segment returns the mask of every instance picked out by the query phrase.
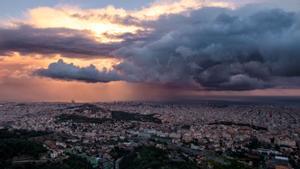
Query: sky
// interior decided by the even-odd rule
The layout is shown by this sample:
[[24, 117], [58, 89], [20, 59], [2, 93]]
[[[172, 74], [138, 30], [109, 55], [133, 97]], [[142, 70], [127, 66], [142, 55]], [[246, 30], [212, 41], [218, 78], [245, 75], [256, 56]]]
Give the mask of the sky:
[[253, 96], [300, 96], [300, 1], [296, 0], [145, 0], [98, 0], [45, 0], [41, 1], [31, 0], [3, 0], [0, 7], [0, 101], [69, 101], [73, 100], [83, 102], [144, 100], [165, 100], [177, 98], [198, 97]]
[[112, 5], [116, 7], [127, 9], [137, 9], [147, 5], [152, 2], [154, 1], [152, 0], [99, 0], [44, 0], [40, 1], [34, 0], [5, 0], [1, 2], [0, 10], [1, 12], [1, 18], [10, 17], [19, 17], [23, 15], [28, 10], [41, 6], [55, 7], [57, 6], [66, 5], [79, 6], [82, 8], [100, 8]]

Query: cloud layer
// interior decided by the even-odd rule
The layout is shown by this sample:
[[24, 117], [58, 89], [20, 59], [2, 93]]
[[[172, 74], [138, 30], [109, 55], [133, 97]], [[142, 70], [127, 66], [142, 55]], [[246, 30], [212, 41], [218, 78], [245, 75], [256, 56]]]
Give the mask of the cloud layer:
[[285, 77], [300, 76], [300, 70], [297, 63], [300, 63], [300, 48], [296, 46], [300, 43], [299, 14], [285, 11], [278, 9], [258, 10], [247, 8], [234, 10], [230, 10], [221, 8], [205, 8], [193, 12], [188, 16], [177, 15], [164, 17], [157, 21], [149, 24], [155, 28], [155, 31], [150, 35], [148, 40], [132, 45], [120, 48], [113, 53], [126, 59], [115, 68], [123, 73], [130, 80], [145, 82], [172, 83], [187, 85], [195, 82], [206, 89], [219, 90], [245, 90], [274, 87], [278, 85], [272, 80], [276, 77]]
[[0, 28], [0, 54], [4, 55], [11, 52], [19, 52], [25, 54], [31, 53], [44, 54], [46, 55], [51, 54], [60, 54], [71, 57], [86, 57], [107, 56], [113, 50], [117, 49], [119, 44], [106, 44], [97, 42], [91, 35], [89, 31], [81, 31], [63, 28], [35, 28], [31, 26], [27, 25], [20, 25], [15, 28]]
[[[112, 42], [99, 42], [93, 30], [88, 31], [80, 29], [62, 28], [47, 28], [21, 25], [16, 28], [0, 28], [0, 53], [8, 53], [13, 51], [23, 53], [60, 54], [64, 56], [85, 58], [94, 57], [115, 57], [121, 61], [114, 65], [112, 70], [98, 70], [95, 66], [81, 67], [63, 62], [63, 60], [50, 64], [48, 68], [37, 70], [36, 75], [65, 80], [75, 80], [94, 83], [99, 82], [119, 81], [120, 80], [132, 82], [166, 84], [195, 87], [208, 90], [247, 90], [280, 87], [299, 87], [300, 71], [298, 64], [300, 60], [300, 13], [292, 12], [281, 9], [271, 9], [264, 7], [247, 6], [235, 9], [227, 8], [198, 6], [192, 9], [185, 7], [183, 11], [180, 5], [175, 5], [174, 12], [145, 19], [142, 14], [135, 12], [130, 15], [124, 11], [112, 9], [120, 17], [113, 17], [113, 23], [138, 26], [141, 30], [127, 31], [119, 33], [102, 32], [105, 38], [120, 39], [122, 41]], [[98, 18], [100, 11], [91, 11], [87, 12], [72, 13], [72, 17], [89, 20]], [[152, 13], [148, 9], [144, 9], [147, 15]], [[110, 22], [112, 18], [107, 16], [105, 20]], [[154, 9], [161, 7], [153, 5]], [[286, 79], [294, 79], [290, 81]]]
[[41, 69], [35, 72], [38, 75], [51, 78], [65, 80], [69, 81], [70, 80], [75, 80], [87, 82], [92, 83], [101, 82], [105, 82], [116, 81], [121, 80], [119, 76], [115, 71], [111, 71], [106, 69], [104, 69], [100, 71], [93, 65], [91, 65], [87, 67], [79, 67], [72, 64], [68, 64], [63, 61], [64, 60], [59, 60], [58, 62], [50, 64], [47, 69]]

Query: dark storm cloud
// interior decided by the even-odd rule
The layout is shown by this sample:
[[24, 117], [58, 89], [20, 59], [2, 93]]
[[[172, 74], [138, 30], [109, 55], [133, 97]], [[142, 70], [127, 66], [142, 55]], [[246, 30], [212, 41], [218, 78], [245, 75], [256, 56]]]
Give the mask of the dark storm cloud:
[[70, 29], [58, 28], [49, 28], [45, 29], [41, 28], [34, 28], [30, 26], [26, 25], [21, 25], [14, 29], [10, 29], [0, 28], [0, 53], [4, 54], [11, 52], [18, 52], [26, 54], [30, 53], [49, 54], [63, 54], [64, 56], [75, 57], [100, 56], [107, 56], [110, 52], [119, 46], [116, 44], [101, 44], [93, 39], [89, 32], [83, 31], [79, 31]]
[[268, 88], [278, 86], [278, 81], [274, 81], [275, 77], [300, 76], [300, 69], [298, 65], [300, 62], [300, 19], [299, 14], [276, 9], [261, 10], [249, 9], [247, 13], [243, 13], [243, 9], [232, 10], [217, 8], [206, 8], [193, 12], [188, 16], [176, 15], [163, 17], [158, 21], [146, 24], [156, 29], [149, 38], [149, 39], [130, 46], [123, 47], [114, 52], [114, 54], [126, 58], [124, 62], [116, 66], [116, 69], [126, 75], [128, 80], [164, 83], [173, 83], [187, 85], [196, 82], [206, 89], [219, 90], [246, 90]]
[[[120, 35], [125, 39], [119, 46], [98, 44], [86, 37], [80, 34], [68, 37], [56, 36], [60, 30], [45, 30], [29, 28], [21, 28], [14, 30], [0, 30], [0, 50], [4, 51], [15, 50], [23, 52], [36, 51], [42, 53], [61, 52], [70, 54], [75, 53], [82, 55], [98, 55], [105, 54], [120, 58], [122, 62], [114, 66], [114, 72], [102, 72], [93, 67], [81, 68], [61, 62], [50, 64], [48, 69], [38, 71], [39, 75], [53, 78], [71, 80], [79, 80], [87, 82], [107, 82], [121, 79], [132, 82], [145, 82], [163, 84], [173, 84], [187, 86], [198, 86], [210, 90], [247, 90], [291, 86], [300, 86], [292, 83], [300, 78], [300, 70], [299, 66], [300, 60], [300, 13], [286, 11], [279, 9], [269, 9], [257, 8], [252, 6], [233, 10], [221, 8], [205, 8], [194, 11], [185, 16], [180, 14], [164, 16], [155, 21], [144, 21], [143, 26], [155, 30], [149, 33], [128, 34]], [[292, 79], [291, 81], [287, 80], [283, 84], [282, 79]], [[27, 30], [24, 34], [23, 29]]]
[[68, 64], [63, 61], [64, 60], [59, 60], [58, 62], [50, 64], [47, 69], [41, 69], [36, 71], [35, 74], [46, 77], [57, 79], [67, 80], [68, 81], [75, 80], [93, 83], [100, 82], [105, 82], [116, 81], [120, 80], [120, 78], [118, 74], [114, 71], [107, 70], [105, 69], [101, 71], [100, 71], [93, 65], [91, 65], [87, 67], [79, 67], [72, 64]]

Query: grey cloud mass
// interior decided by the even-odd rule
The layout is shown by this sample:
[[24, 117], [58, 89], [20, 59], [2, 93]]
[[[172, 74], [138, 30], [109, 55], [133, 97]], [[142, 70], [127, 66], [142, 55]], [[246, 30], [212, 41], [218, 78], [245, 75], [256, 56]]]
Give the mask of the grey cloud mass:
[[177, 15], [162, 17], [159, 21], [152, 23], [146, 23], [156, 28], [149, 40], [121, 48], [114, 52], [117, 55], [126, 58], [124, 62], [116, 66], [116, 69], [127, 75], [127, 79], [144, 82], [173, 83], [186, 85], [196, 83], [204, 88], [214, 90], [245, 90], [269, 88], [278, 86], [278, 82], [274, 81], [275, 77], [300, 77], [300, 69], [298, 65], [300, 62], [300, 18], [298, 13], [288, 12], [278, 9], [253, 10], [245, 9], [249, 12], [243, 13], [244, 9], [232, 10], [217, 8], [206, 8], [193, 12], [188, 16]]
[[[145, 21], [143, 25], [154, 30], [146, 36], [128, 34], [122, 45], [98, 45], [81, 36], [63, 37], [58, 38], [49, 34], [49, 30], [39, 30], [43, 33], [37, 34], [32, 32], [28, 34], [19, 32], [15, 30], [0, 30], [0, 51], [15, 50], [26, 52], [30, 50], [36, 50], [40, 52], [51, 50], [73, 53], [95, 55], [106, 53], [113, 57], [120, 58], [122, 62], [114, 66], [114, 72], [100, 72], [93, 67], [85, 68], [79, 68], [61, 61], [51, 64], [48, 69], [38, 70], [39, 75], [58, 79], [77, 80], [88, 82], [105, 82], [117, 80], [123, 80], [133, 82], [168, 84], [188, 86], [196, 86], [210, 90], [248, 90], [291, 86], [295, 87], [295, 84], [284, 83], [277, 79], [293, 79], [291, 83], [300, 77], [300, 14], [296, 12], [290, 12], [279, 9], [256, 8], [254, 5], [233, 10], [221, 8], [205, 8], [193, 11], [188, 15], [179, 14], [164, 16], [155, 21]], [[40, 38], [50, 42], [46, 44], [39, 40]], [[7, 36], [3, 31], [8, 32]], [[30, 43], [27, 39], [31, 39]]]
[[34, 28], [28, 25], [19, 25], [18, 27], [13, 29], [5, 28], [0, 28], [0, 54], [3, 54], [11, 52], [18, 52], [26, 54], [34, 53], [45, 54], [62, 54], [68, 57], [86, 57], [103, 56], [107, 56], [113, 50], [119, 48], [118, 44], [101, 44], [91, 37], [90, 32], [61, 28]]
[[87, 67], [79, 67], [72, 64], [65, 63], [63, 60], [59, 60], [55, 63], [53, 63], [49, 65], [47, 69], [41, 69], [36, 71], [35, 74], [46, 77], [57, 79], [67, 80], [68, 81], [75, 80], [93, 83], [100, 82], [105, 82], [116, 81], [121, 80], [117, 72], [104, 69], [105, 70], [99, 70], [93, 65], [91, 65]]

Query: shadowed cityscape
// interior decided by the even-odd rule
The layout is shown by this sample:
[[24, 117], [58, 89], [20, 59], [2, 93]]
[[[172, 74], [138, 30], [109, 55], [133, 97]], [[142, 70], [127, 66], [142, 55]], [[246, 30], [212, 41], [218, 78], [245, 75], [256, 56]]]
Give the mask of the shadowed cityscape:
[[120, 0], [3, 0], [0, 4], [0, 169], [300, 169], [300, 0], [292, 0]]

